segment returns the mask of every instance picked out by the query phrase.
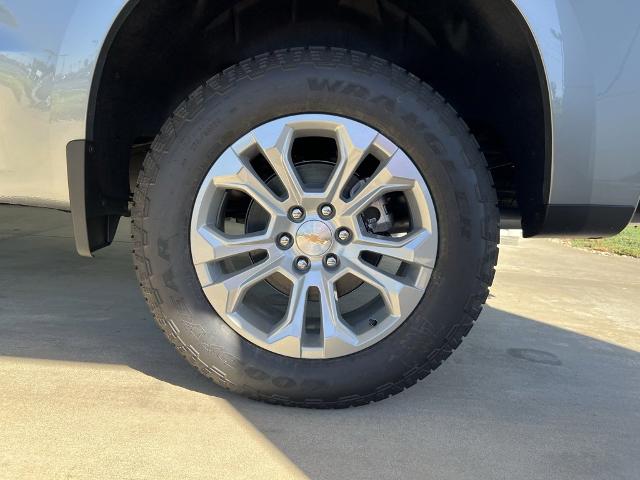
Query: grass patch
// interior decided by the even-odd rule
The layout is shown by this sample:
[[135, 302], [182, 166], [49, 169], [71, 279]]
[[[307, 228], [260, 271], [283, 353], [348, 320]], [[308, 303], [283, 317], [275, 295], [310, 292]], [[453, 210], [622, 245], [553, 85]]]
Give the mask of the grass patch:
[[614, 254], [630, 256], [640, 258], [640, 226], [634, 225], [628, 227], [617, 236], [609, 238], [592, 240], [588, 239], [572, 240], [570, 242], [573, 247], [585, 248], [597, 251], [606, 252]]

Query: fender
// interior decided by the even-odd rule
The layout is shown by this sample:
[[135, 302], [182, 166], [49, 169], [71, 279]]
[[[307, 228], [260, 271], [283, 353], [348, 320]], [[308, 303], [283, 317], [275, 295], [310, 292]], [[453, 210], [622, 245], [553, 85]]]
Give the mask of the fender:
[[[640, 95], [636, 83], [640, 75], [640, 4], [631, 0], [609, 5], [605, 9], [601, 2], [590, 0], [577, 4], [568, 0], [513, 0], [528, 24], [535, 39], [547, 80], [552, 138], [547, 160], [545, 189], [546, 201], [531, 224], [524, 226], [524, 236], [563, 236], [579, 233], [584, 236], [598, 236], [616, 234], [625, 227], [634, 213], [640, 194], [640, 166], [637, 160], [640, 138], [633, 130], [640, 120]], [[616, 135], [611, 130], [612, 123], [618, 130]]]
[[[71, 209], [76, 249], [81, 256], [91, 257], [94, 251], [110, 245], [114, 238], [120, 218], [129, 215], [126, 198], [115, 202], [100, 191], [95, 171], [92, 167], [95, 149], [91, 140], [93, 136], [91, 129], [95, 112], [95, 96], [97, 92], [95, 85], [101, 77], [104, 61], [109, 49], [110, 42], [135, 2], [124, 0], [110, 0], [102, 2], [97, 5], [89, 0], [80, 0], [77, 6], [62, 44], [62, 51], [74, 51], [74, 45], [86, 46], [97, 41], [90, 42], [86, 37], [86, 21], [93, 16], [109, 21], [98, 27], [100, 47], [86, 53], [93, 59], [92, 74], [88, 77], [89, 85], [82, 89], [82, 110], [75, 113], [80, 120], [84, 133], [74, 139], [67, 139], [66, 150], [69, 208]], [[65, 98], [64, 92], [60, 90], [55, 98]]]

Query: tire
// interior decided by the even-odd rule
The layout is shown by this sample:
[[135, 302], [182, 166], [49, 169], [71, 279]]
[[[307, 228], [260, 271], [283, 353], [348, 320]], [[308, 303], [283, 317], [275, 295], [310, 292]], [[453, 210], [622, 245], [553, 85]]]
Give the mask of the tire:
[[[471, 133], [453, 109], [428, 85], [396, 65], [366, 54], [336, 48], [293, 48], [253, 57], [225, 70], [194, 91], [165, 123], [145, 159], [135, 191], [132, 218], [134, 245], [133, 258], [142, 291], [158, 325], [187, 361], [220, 386], [257, 400], [291, 406], [319, 408], [340, 408], [365, 404], [397, 394], [432, 372], [458, 347], [480, 313], [493, 279], [498, 254], [499, 220], [496, 195], [485, 159]], [[306, 112], [340, 115], [358, 120], [384, 134], [409, 155], [429, 186], [438, 217], [438, 257], [424, 295], [411, 315], [392, 333], [374, 345], [350, 355], [319, 360], [292, 358], [261, 349], [238, 334], [217, 314], [204, 295], [190, 255], [190, 220], [196, 194], [213, 161], [230, 145], [255, 127], [276, 118]]]

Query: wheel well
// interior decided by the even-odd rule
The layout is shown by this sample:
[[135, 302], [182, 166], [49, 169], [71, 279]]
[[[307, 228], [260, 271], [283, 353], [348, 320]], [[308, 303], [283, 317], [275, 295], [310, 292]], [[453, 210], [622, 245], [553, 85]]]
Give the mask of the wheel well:
[[113, 202], [126, 203], [130, 197], [130, 178], [136, 175], [147, 147], [175, 107], [198, 85], [216, 73], [250, 56], [285, 47], [316, 45], [348, 48], [376, 55], [398, 64], [430, 84], [451, 103], [475, 135], [488, 161], [502, 209], [519, 209], [524, 223], [531, 220], [548, 195], [546, 180], [550, 170], [551, 144], [548, 93], [543, 67], [533, 38], [523, 18], [510, 0], [264, 0], [216, 1], [131, 0], [115, 24], [101, 53], [92, 89], [86, 137], [95, 146], [94, 165], [102, 194]]

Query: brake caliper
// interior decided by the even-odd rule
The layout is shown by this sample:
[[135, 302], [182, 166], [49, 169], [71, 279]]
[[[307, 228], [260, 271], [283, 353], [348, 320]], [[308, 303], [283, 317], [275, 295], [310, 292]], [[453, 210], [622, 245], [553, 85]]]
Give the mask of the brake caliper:
[[[370, 204], [361, 215], [363, 221], [366, 229], [371, 233], [380, 234], [388, 232], [393, 227], [394, 218], [387, 204], [388, 199], [385, 195]], [[367, 182], [368, 179], [363, 179], [356, 183], [350, 191], [350, 198], [353, 198], [364, 186]]]

